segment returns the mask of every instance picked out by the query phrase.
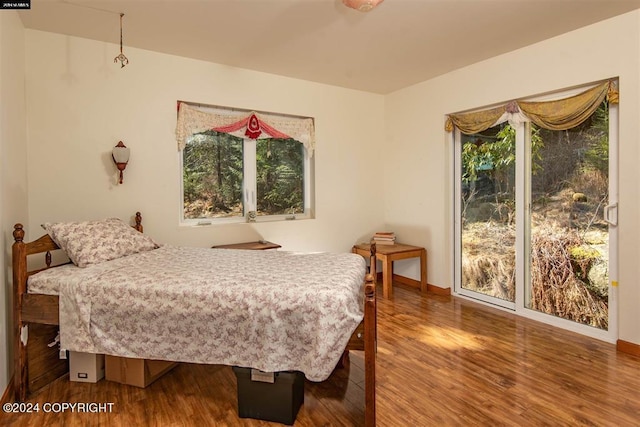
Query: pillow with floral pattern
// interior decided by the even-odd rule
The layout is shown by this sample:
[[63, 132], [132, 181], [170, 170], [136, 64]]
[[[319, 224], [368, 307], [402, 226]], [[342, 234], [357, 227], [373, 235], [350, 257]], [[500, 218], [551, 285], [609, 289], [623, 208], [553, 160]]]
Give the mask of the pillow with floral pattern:
[[45, 223], [42, 226], [57, 245], [64, 250], [73, 263], [80, 267], [84, 267], [141, 252], [155, 249], [159, 247], [150, 237], [141, 233], [118, 218], [110, 218], [103, 220], [76, 222]]

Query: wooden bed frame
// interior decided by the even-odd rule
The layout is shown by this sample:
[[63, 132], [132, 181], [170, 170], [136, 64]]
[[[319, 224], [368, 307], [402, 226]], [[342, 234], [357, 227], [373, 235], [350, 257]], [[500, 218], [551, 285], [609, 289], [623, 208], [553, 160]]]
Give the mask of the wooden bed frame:
[[[67, 360], [59, 359], [58, 345], [49, 346], [55, 339], [58, 332], [59, 318], [59, 297], [55, 295], [33, 294], [27, 293], [27, 281], [30, 276], [40, 271], [59, 266], [64, 264], [53, 264], [51, 252], [60, 249], [47, 233], [34, 241], [24, 243], [25, 232], [22, 224], [15, 224], [13, 234], [15, 242], [12, 246], [13, 270], [13, 317], [15, 330], [14, 353], [14, 379], [15, 401], [25, 401], [29, 391], [34, 391], [60, 377], [68, 372]], [[365, 284], [364, 319], [352, 335], [339, 366], [348, 363], [348, 350], [357, 350], [364, 351], [365, 376], [365, 426], [375, 426], [375, 370], [377, 323], [375, 284], [375, 244], [371, 244], [371, 271], [366, 275]], [[28, 270], [27, 256], [41, 253], [45, 253], [45, 266], [34, 270]], [[143, 232], [141, 212], [136, 212], [134, 229]]]

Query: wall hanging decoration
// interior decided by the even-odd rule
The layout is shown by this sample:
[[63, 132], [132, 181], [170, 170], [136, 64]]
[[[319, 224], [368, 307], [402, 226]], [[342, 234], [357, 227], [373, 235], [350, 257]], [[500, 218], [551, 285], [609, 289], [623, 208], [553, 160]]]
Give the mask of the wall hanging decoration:
[[123, 54], [123, 27], [122, 20], [123, 22], [124, 13], [120, 13], [120, 54], [114, 58], [114, 63], [120, 62], [121, 64], [121, 68], [125, 68], [123, 67], [129, 63], [129, 62], [128, 58]]
[[118, 141], [120, 142], [113, 148], [112, 153], [112, 157], [116, 166], [119, 171], [119, 184], [123, 184], [123, 172], [125, 169], [129, 160], [130, 154], [130, 149], [124, 145], [122, 141]]

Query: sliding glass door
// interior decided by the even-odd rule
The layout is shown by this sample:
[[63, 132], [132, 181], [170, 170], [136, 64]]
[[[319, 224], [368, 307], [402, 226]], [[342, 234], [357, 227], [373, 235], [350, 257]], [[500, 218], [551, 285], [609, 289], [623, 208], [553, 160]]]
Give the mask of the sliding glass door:
[[490, 128], [480, 133], [468, 135], [459, 134], [460, 141], [458, 154], [460, 159], [458, 179], [460, 186], [459, 238], [460, 256], [460, 293], [491, 303], [512, 308], [515, 301], [516, 247], [515, 188], [515, 133], [509, 125], [505, 124]]
[[609, 318], [609, 225], [604, 215], [609, 209], [609, 114], [607, 102], [603, 102], [591, 117], [580, 125], [567, 130], [549, 130], [532, 127], [531, 161], [528, 166], [530, 178], [529, 211], [529, 262], [530, 274], [527, 286], [525, 306], [533, 310], [604, 330], [608, 330]]
[[615, 315], [617, 192], [616, 172], [617, 168], [617, 105], [603, 101], [594, 112], [577, 125], [565, 130], [548, 130], [524, 120], [502, 123], [470, 135], [454, 130], [455, 186], [455, 293], [512, 310], [522, 315], [610, 341], [616, 337]]

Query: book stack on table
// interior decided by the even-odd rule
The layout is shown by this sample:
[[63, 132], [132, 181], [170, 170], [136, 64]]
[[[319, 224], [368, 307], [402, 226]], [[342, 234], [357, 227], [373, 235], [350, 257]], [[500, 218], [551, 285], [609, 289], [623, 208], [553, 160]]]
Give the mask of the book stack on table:
[[372, 241], [376, 243], [378, 245], [394, 245], [395, 243], [396, 237], [394, 232], [376, 232], [373, 236]]

